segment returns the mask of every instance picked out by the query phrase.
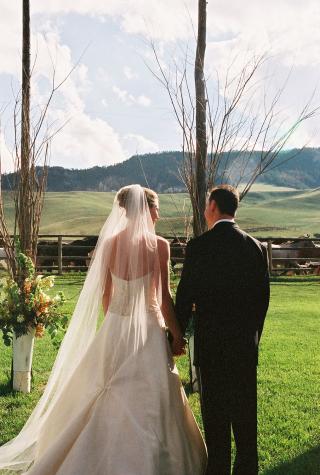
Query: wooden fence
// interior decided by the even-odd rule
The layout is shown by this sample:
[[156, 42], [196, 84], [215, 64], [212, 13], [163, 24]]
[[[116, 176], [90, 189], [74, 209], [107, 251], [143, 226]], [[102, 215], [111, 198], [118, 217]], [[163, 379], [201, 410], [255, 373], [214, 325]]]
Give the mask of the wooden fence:
[[[87, 271], [91, 257], [90, 254], [94, 249], [98, 236], [79, 234], [39, 234], [38, 254], [36, 266], [38, 272], [46, 271], [61, 274], [65, 271]], [[269, 270], [271, 274], [288, 273], [286, 272], [299, 273], [317, 272], [320, 276], [320, 238], [295, 238], [270, 237], [266, 238], [256, 238], [267, 246], [269, 261]], [[186, 244], [186, 238], [174, 236], [163, 236], [170, 242], [171, 252], [171, 262], [177, 274], [181, 268], [184, 261], [184, 252]], [[290, 244], [274, 249], [274, 244], [290, 243]], [[278, 254], [286, 252], [285, 257]], [[292, 244], [302, 242], [303, 246], [297, 244]], [[295, 245], [298, 247], [290, 247]]]
[[[259, 238], [260, 242], [264, 242], [267, 246], [269, 266], [269, 273], [272, 274], [286, 273], [290, 272], [295, 273], [316, 273], [320, 276], [320, 238], [293, 238]], [[274, 249], [273, 245], [280, 242], [290, 244], [286, 246], [286, 245]], [[281, 253], [287, 253], [287, 256], [281, 256]], [[298, 245], [303, 242], [304, 246]], [[291, 254], [297, 254], [294, 256]]]
[[[94, 250], [95, 244], [85, 244], [90, 240], [97, 240], [97, 236], [87, 235], [74, 235], [70, 234], [58, 235], [40, 234], [39, 239], [37, 266], [38, 271], [45, 269], [49, 271], [56, 271], [60, 274], [67, 270], [87, 270], [90, 259], [89, 253]], [[320, 272], [320, 238], [300, 238], [292, 237], [288, 238], [280, 237], [269, 237], [267, 238], [256, 238], [267, 246], [269, 261], [269, 270], [271, 274], [277, 274], [291, 271], [295, 273]], [[184, 251], [186, 244], [186, 238], [174, 236], [163, 236], [170, 242], [171, 250], [171, 261], [174, 267], [180, 268], [184, 261]], [[44, 238], [48, 239], [51, 243], [56, 242], [55, 247], [50, 244], [40, 244]], [[50, 249], [54, 249], [56, 252], [49, 254], [43, 252], [45, 248]], [[273, 244], [282, 244], [280, 248], [274, 248]], [[75, 243], [74, 239], [79, 239], [83, 242], [76, 241]], [[299, 246], [299, 242], [303, 243], [303, 246]], [[52, 264], [47, 263], [52, 259]], [[290, 243], [287, 246], [282, 243]], [[280, 256], [285, 253], [287, 256]], [[293, 245], [298, 247], [290, 247]]]
[[[61, 234], [57, 235], [49, 234], [40, 234], [38, 241], [38, 253], [36, 265], [37, 271], [45, 270], [50, 271], [56, 271], [60, 274], [67, 270], [78, 271], [87, 271], [90, 260], [90, 252], [94, 250], [96, 244], [86, 244], [85, 240], [89, 238], [97, 241], [98, 236], [79, 234]], [[74, 239], [79, 239], [85, 242], [74, 244]], [[47, 239], [47, 243], [43, 243], [42, 239]], [[46, 249], [50, 253], [44, 252]], [[66, 254], [66, 248], [69, 252]]]
[[[259, 237], [256, 239], [265, 245], [267, 249], [269, 266], [269, 273], [273, 275], [285, 273], [315, 273], [320, 276], [320, 238], [288, 237], [290, 238], [278, 237], [269, 237], [265, 238]], [[176, 263], [183, 263], [184, 258], [172, 257], [172, 261]], [[181, 245], [173, 244], [171, 247], [171, 252], [178, 247]], [[169, 236], [165, 237], [170, 241], [175, 241], [178, 239]], [[288, 243], [290, 244], [285, 244], [280, 247], [274, 247], [284, 243]], [[299, 245], [300, 241], [304, 246]], [[285, 256], [282, 254], [288, 254]]]

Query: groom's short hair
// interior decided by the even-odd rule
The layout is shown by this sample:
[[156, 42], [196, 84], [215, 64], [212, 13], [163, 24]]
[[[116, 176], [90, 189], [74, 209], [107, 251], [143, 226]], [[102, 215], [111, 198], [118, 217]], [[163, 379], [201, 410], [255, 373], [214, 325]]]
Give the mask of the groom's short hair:
[[237, 190], [233, 186], [229, 185], [220, 185], [215, 187], [210, 191], [209, 198], [209, 203], [213, 200], [216, 202], [221, 214], [227, 214], [231, 216], [235, 216], [236, 211], [238, 207], [239, 201], [239, 194]]

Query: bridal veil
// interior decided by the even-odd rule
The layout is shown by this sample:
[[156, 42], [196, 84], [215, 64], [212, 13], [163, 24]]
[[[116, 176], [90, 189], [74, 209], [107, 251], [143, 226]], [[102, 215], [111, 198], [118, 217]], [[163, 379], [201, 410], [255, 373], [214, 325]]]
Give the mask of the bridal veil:
[[[66, 333], [59, 350], [44, 392], [23, 428], [16, 437], [0, 447], [0, 474], [17, 473], [25, 472], [33, 463], [36, 457], [39, 434], [45, 430], [47, 419], [77, 366], [94, 340], [102, 301], [106, 286], [110, 285], [110, 274], [128, 283], [123, 302], [123, 310], [128, 317], [130, 323], [127, 327], [130, 352], [138, 351], [147, 336], [147, 296], [143, 295], [144, 286], [137, 286], [133, 284], [148, 275], [153, 279], [159, 302], [161, 298], [161, 281], [156, 237], [144, 189], [137, 184], [121, 189], [116, 195], [111, 213], [102, 227], [86, 278]], [[117, 338], [113, 342], [113, 351], [117, 351]]]

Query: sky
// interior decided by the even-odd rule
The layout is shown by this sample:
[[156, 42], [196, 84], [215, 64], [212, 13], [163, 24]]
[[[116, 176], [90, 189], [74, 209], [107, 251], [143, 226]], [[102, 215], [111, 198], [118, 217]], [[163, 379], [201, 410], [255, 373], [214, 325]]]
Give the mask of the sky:
[[[181, 132], [175, 118], [165, 89], [151, 72], [157, 69], [150, 44], [154, 43], [161, 63], [169, 75], [173, 63], [180, 64], [187, 55], [190, 61], [191, 74], [195, 39], [194, 27], [197, 21], [197, 0], [30, 0], [31, 12], [33, 77], [32, 86], [33, 122], [49, 96], [54, 70], [56, 85], [72, 70], [71, 74], [56, 93], [50, 107], [47, 119], [52, 131], [62, 128], [51, 143], [50, 164], [73, 168], [88, 168], [95, 165], [107, 166], [123, 161], [134, 154], [181, 149]], [[208, 0], [206, 76], [209, 80], [218, 74], [222, 79], [232, 66], [234, 75], [250, 57], [264, 53], [268, 59], [263, 69], [257, 73], [257, 78], [271, 96], [285, 83], [285, 89], [278, 106], [287, 121], [293, 120], [310, 97], [314, 107], [320, 105], [319, 83], [320, 75], [320, 5], [318, 0], [245, 0]], [[21, 47], [22, 25], [21, 0], [0, 0], [0, 139], [2, 171], [9, 171], [12, 167], [14, 98], [19, 90], [21, 71]], [[319, 116], [302, 124], [289, 142], [287, 147], [320, 146]]]

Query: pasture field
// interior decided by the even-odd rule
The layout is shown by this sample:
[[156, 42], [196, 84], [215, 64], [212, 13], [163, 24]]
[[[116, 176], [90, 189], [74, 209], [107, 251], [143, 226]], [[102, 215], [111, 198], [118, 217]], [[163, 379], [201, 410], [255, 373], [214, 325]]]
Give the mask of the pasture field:
[[[263, 237], [272, 236], [297, 237], [306, 233], [312, 234], [320, 232], [320, 191], [296, 190], [259, 184], [253, 187], [240, 205], [238, 216], [238, 221], [241, 227], [254, 235]], [[46, 195], [40, 231], [45, 234], [73, 233], [78, 234], [98, 234], [101, 227], [111, 209], [115, 193], [101, 192], [50, 192]], [[190, 216], [190, 202], [186, 193], [160, 194], [160, 210], [161, 218], [157, 225], [157, 231], [164, 235], [185, 235]], [[12, 228], [13, 204], [8, 194], [5, 201], [8, 220]], [[189, 225], [189, 234], [191, 230]]]
[[[258, 381], [259, 387], [259, 447], [261, 475], [320, 475], [320, 355], [319, 351], [320, 299], [320, 280], [314, 277], [293, 279], [283, 278], [274, 279], [271, 288], [271, 302], [261, 343]], [[33, 370], [33, 390], [31, 394], [11, 393], [9, 385], [11, 358], [11, 348], [6, 348], [0, 340], [0, 445], [14, 437], [19, 431], [42, 393], [54, 361], [56, 352], [47, 335], [42, 339], [36, 340], [35, 346]], [[83, 275], [70, 274], [57, 278], [56, 289], [63, 290], [67, 298], [64, 309], [67, 315], [71, 315], [84, 279]], [[191, 406], [200, 425], [202, 427], [198, 394], [190, 394], [188, 386], [188, 361], [186, 356], [176, 360]]]

